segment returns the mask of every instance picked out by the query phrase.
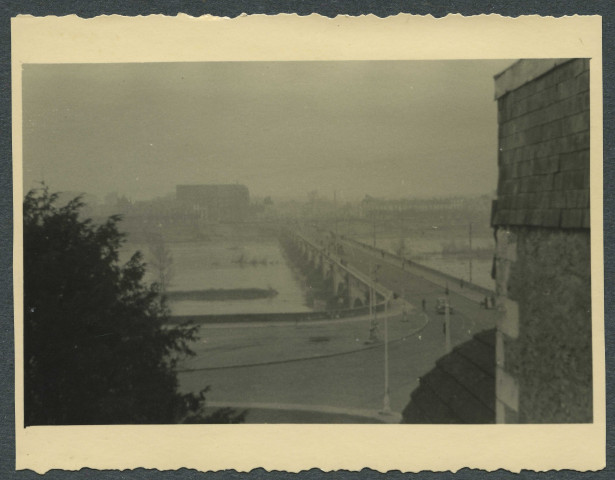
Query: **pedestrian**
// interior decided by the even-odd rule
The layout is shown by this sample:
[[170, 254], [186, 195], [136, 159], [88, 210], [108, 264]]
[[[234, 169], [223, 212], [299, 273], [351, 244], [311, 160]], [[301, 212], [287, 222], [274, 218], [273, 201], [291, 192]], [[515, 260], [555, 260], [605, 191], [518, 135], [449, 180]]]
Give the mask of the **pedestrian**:
[[445, 295], [449, 296], [447, 295], [449, 295], [449, 291], [448, 284], [447, 282], [445, 289]]
[[425, 311], [426, 311], [426, 300], [424, 297], [422, 300], [422, 310]]

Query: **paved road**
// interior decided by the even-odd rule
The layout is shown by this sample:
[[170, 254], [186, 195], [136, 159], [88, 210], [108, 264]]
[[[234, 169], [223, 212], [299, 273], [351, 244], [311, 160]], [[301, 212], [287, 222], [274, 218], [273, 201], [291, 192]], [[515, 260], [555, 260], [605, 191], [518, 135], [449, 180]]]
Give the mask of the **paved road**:
[[[429, 315], [434, 317], [434, 321], [443, 323], [445, 317], [436, 313], [435, 309], [437, 298], [445, 296], [446, 284], [445, 280], [423, 270], [406, 265], [404, 269], [396, 262], [390, 261], [378, 254], [356, 246], [348, 242], [343, 242], [344, 252], [342, 256], [347, 262], [363, 272], [368, 272], [373, 269], [373, 265], [379, 265], [377, 281], [387, 288], [401, 295], [404, 299], [418, 308], [422, 308], [422, 300], [426, 300], [426, 310]], [[449, 301], [455, 312], [451, 317], [451, 338], [453, 346], [467, 340], [480, 331], [495, 326], [495, 316], [493, 310], [487, 310], [481, 307], [480, 303], [483, 299], [483, 295], [468, 289], [463, 289], [456, 285], [448, 284]]]
[[[260, 403], [264, 404], [313, 405], [317, 408], [333, 407], [376, 411], [381, 408], [384, 390], [384, 349], [382, 345], [376, 348], [361, 350], [337, 356], [265, 365], [179, 373], [180, 383], [183, 391], [197, 391], [209, 384], [212, 388], [207, 398], [219, 405], [225, 402], [236, 404]], [[440, 326], [430, 321], [422, 331], [410, 337], [390, 344], [389, 348], [391, 408], [399, 413], [408, 401], [409, 395], [417, 384], [418, 377], [430, 369], [437, 358], [444, 353], [444, 342], [428, 342], [427, 338], [439, 337]]]
[[[207, 398], [216, 405], [231, 404], [235, 406], [266, 405], [282, 405], [287, 409], [294, 404], [301, 410], [312, 404], [314, 411], [334, 409], [377, 412], [382, 406], [384, 387], [384, 346], [360, 350], [339, 355], [295, 361], [258, 365], [212, 370], [203, 370], [179, 373], [180, 387], [183, 391], [198, 391], [207, 385], [212, 386]], [[408, 402], [410, 393], [418, 384], [419, 377], [433, 368], [436, 360], [445, 354], [445, 338], [443, 332], [443, 316], [435, 312], [435, 300], [444, 294], [442, 286], [392, 264], [380, 262], [378, 256], [348, 245], [344, 259], [365, 273], [370, 271], [374, 263], [381, 263], [378, 281], [388, 288], [400, 294], [417, 308], [411, 314], [413, 323], [425, 318], [420, 306], [423, 299], [427, 302], [426, 314], [429, 320], [423, 328], [415, 334], [390, 344], [389, 349], [389, 370], [391, 409], [400, 413]], [[453, 346], [463, 342], [478, 332], [495, 325], [494, 311], [481, 308], [478, 302], [450, 290], [450, 301], [457, 312], [451, 316], [451, 339]]]
[[[367, 315], [358, 317], [327, 320], [290, 322], [284, 321], [276, 322], [203, 324], [199, 329], [199, 339], [189, 345], [196, 355], [185, 360], [179, 365], [179, 371], [209, 370], [245, 366], [260, 365], [304, 360], [320, 357], [344, 354], [363, 349], [379, 347], [377, 343], [369, 341], [373, 317]], [[427, 319], [424, 315], [408, 314], [404, 320], [400, 306], [394, 305], [387, 313], [388, 339], [392, 342], [401, 340], [419, 331], [425, 326]]]
[[428, 268], [422, 268], [414, 263], [405, 263], [403, 267], [401, 265], [401, 260], [397, 257], [386, 252], [385, 255], [377, 254], [370, 246], [360, 246], [353, 242], [342, 240], [342, 243], [346, 252], [363, 252], [376, 258], [378, 263], [391, 265], [407, 271], [427, 281], [435, 286], [439, 286], [444, 290], [447, 286], [449, 291], [457, 294], [470, 300], [480, 303], [484, 301], [485, 294], [471, 288], [465, 287], [456, 282], [450, 280], [444, 276], [432, 271]]

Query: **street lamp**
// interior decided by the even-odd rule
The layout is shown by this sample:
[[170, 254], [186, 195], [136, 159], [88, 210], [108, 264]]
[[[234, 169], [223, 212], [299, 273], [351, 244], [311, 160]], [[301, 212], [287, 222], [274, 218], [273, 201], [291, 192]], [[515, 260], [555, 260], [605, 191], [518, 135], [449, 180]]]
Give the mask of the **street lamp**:
[[[388, 315], [387, 308], [391, 297], [386, 297], [384, 300], [384, 378], [384, 385], [383, 408], [381, 413], [387, 415], [391, 415], [390, 399], [389, 376], [388, 342]], [[374, 332], [377, 327], [377, 306], [376, 302], [377, 298], [376, 284], [378, 279], [377, 275], [380, 268], [380, 264], [376, 264], [372, 271], [372, 278], [371, 287], [374, 304], [374, 315], [373, 324]]]
[[385, 383], [384, 388], [383, 407], [382, 414], [391, 414], [390, 402], [389, 381], [388, 349], [388, 322], [387, 307], [390, 297], [386, 299], [385, 298], [384, 311], [384, 363]]
[[472, 283], [472, 222], [470, 222], [469, 225], [469, 283]]
[[445, 298], [445, 321], [444, 325], [445, 333], [445, 350], [447, 354], [451, 352], [452, 347], [451, 346], [450, 321], [450, 306], [448, 292]]
[[377, 294], [376, 290], [375, 285], [377, 281], [377, 272], [381, 265], [375, 264], [377, 265], [371, 267], [370, 272], [370, 283], [369, 287], [370, 293], [370, 316], [373, 315], [373, 318], [371, 322], [370, 335], [369, 343], [376, 343], [379, 339], [377, 319]]

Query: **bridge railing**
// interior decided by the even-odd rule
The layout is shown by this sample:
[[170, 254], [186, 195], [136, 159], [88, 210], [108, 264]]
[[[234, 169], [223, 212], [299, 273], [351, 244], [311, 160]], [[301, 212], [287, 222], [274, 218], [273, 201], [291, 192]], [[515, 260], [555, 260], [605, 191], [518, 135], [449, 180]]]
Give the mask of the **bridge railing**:
[[[403, 260], [409, 265], [430, 274], [435, 275], [456, 284], [460, 283], [462, 279], [411, 260], [389, 252], [385, 250], [376, 248], [372, 246], [354, 239], [343, 236], [340, 236], [341, 239], [373, 253], [377, 253], [384, 256], [382, 258], [388, 258], [400, 262]], [[492, 295], [494, 291], [467, 281], [463, 282], [464, 287], [475, 291], [485, 295]]]
[[369, 287], [373, 287], [375, 291], [387, 301], [393, 296], [393, 292], [351, 266], [342, 264], [341, 261], [341, 257], [328, 251], [323, 247], [316, 244], [311, 240], [307, 238], [303, 235], [295, 232], [294, 235], [301, 239], [328, 259], [341, 269], [345, 271], [356, 278], [361, 282]]

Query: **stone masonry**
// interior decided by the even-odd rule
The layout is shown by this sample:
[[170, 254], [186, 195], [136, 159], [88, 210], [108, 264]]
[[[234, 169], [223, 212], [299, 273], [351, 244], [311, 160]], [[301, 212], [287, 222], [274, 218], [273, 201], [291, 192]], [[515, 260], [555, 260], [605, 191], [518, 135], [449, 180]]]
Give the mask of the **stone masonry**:
[[499, 132], [499, 175], [497, 198], [493, 205], [492, 222], [496, 238], [495, 268], [498, 321], [496, 336], [496, 421], [500, 423], [592, 422], [590, 216], [590, 174], [589, 59], [552, 59], [548, 60], [521, 60], [495, 77]]

